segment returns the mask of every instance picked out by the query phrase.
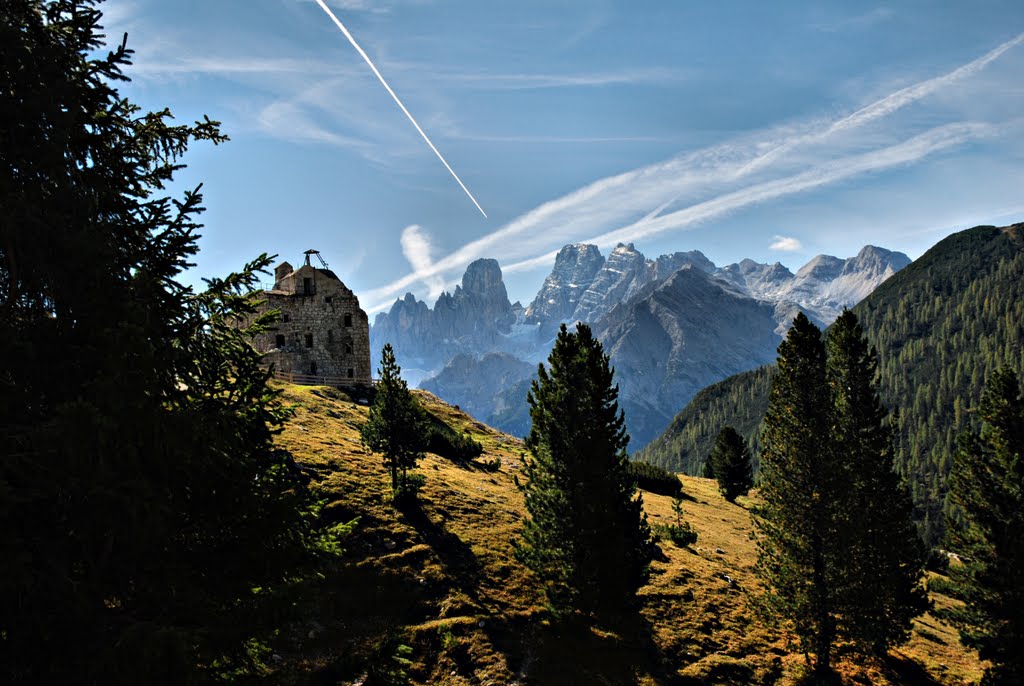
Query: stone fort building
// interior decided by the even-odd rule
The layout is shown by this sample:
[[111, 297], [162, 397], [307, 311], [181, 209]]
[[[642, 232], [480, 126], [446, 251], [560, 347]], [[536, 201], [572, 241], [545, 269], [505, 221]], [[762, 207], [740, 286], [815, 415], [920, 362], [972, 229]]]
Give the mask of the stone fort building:
[[[266, 302], [259, 310], [279, 309], [281, 314], [277, 325], [254, 339], [253, 346], [265, 355], [265, 362], [281, 373], [322, 379], [302, 379], [302, 381], [332, 385], [355, 386], [371, 384], [371, 358], [368, 315], [360, 308], [358, 298], [327, 266], [316, 250], [305, 252], [305, 264], [296, 270], [286, 261], [275, 267], [275, 282], [273, 288], [259, 292], [258, 297]], [[314, 267], [310, 262], [311, 255], [316, 255], [322, 266]]]

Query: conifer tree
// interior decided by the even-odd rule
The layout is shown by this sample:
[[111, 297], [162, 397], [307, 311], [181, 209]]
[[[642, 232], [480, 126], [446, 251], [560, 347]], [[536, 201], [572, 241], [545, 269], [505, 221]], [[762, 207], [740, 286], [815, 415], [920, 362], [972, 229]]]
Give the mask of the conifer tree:
[[908, 639], [912, 619], [927, 609], [927, 595], [921, 582], [926, 552], [912, 519], [913, 509], [909, 491], [894, 468], [894, 437], [877, 389], [877, 354], [866, 339], [854, 313], [846, 309], [828, 331], [826, 339], [826, 377], [830, 391], [831, 429], [828, 437], [842, 485], [834, 504], [841, 556], [837, 560], [842, 570], [838, 634], [859, 644], [864, 649], [879, 653]]
[[408, 389], [406, 381], [401, 378], [401, 368], [397, 363], [392, 346], [388, 342], [382, 349], [381, 365], [378, 371], [379, 379], [375, 387], [374, 402], [369, 409], [368, 420], [361, 428], [361, 435], [364, 445], [372, 451], [382, 453], [385, 468], [390, 472], [393, 496], [398, 500], [415, 496], [416, 486], [409, 473], [423, 456], [426, 429], [421, 419], [422, 413], [417, 402]]
[[[244, 674], [249, 656], [244, 644], [281, 620], [281, 590], [298, 585], [330, 544], [315, 527], [317, 500], [287, 454], [273, 446], [273, 436], [288, 415], [271, 390], [250, 339], [271, 323], [269, 316], [258, 317], [250, 292], [271, 260], [264, 254], [230, 277], [210, 280], [199, 294], [177, 280], [197, 250], [201, 195], [190, 191], [179, 201], [163, 196], [192, 141], [226, 141], [213, 120], [172, 126], [170, 111], [144, 113], [115, 90], [132, 53], [120, 40], [109, 53], [101, 51], [100, 14], [91, 0], [13, 0], [0, 3], [0, 148], [0, 465], [0, 683], [194, 683], [221, 670]], [[266, 611], [264, 598], [276, 602], [273, 614]]]
[[949, 523], [949, 546], [960, 554], [963, 565], [950, 565], [950, 574], [966, 604], [950, 612], [965, 645], [979, 649], [980, 658], [991, 661], [982, 683], [995, 685], [1024, 683], [1024, 571], [1024, 400], [1016, 374], [1003, 367], [990, 377], [978, 408], [978, 414], [983, 423], [981, 433], [963, 434], [950, 479], [950, 497], [963, 511], [963, 524]]
[[833, 454], [826, 439], [829, 426], [829, 396], [825, 381], [825, 352], [819, 330], [800, 312], [778, 350], [777, 371], [772, 383], [761, 443], [760, 491], [763, 501], [760, 516], [754, 519], [759, 552], [757, 570], [768, 589], [763, 599], [768, 611], [791, 624], [804, 651], [815, 653], [814, 673], [818, 681], [826, 681], [831, 673], [832, 646], [835, 639], [838, 596], [836, 525], [832, 510], [838, 488]]
[[563, 324], [548, 360], [548, 368], [541, 365], [528, 397], [532, 425], [527, 444], [533, 456], [526, 468], [527, 481], [522, 485], [529, 517], [525, 520], [522, 539], [516, 543], [516, 555], [542, 579], [550, 603], [558, 610], [611, 615], [630, 607], [638, 589], [646, 580], [652, 552], [650, 531], [628, 467], [623, 413], [617, 407], [618, 386], [613, 385], [613, 372], [601, 345], [583, 323], [571, 334]]
[[927, 608], [926, 596], [920, 582], [926, 555], [913, 523], [910, 496], [893, 467], [893, 438], [875, 384], [877, 360], [853, 314], [846, 310], [833, 326], [823, 347], [819, 332], [801, 313], [779, 349], [778, 372], [774, 379], [762, 435], [761, 492], [766, 505], [757, 521], [759, 552], [758, 570], [769, 586], [767, 605], [793, 625], [805, 648], [815, 653], [815, 679], [820, 682], [830, 679], [831, 647], [837, 638], [851, 641], [863, 650], [879, 653], [907, 639], [912, 619]]
[[750, 454], [746, 443], [732, 426], [724, 426], [719, 433], [712, 452], [708, 460], [713, 475], [718, 481], [721, 494], [731, 503], [740, 495], [746, 495], [753, 485], [753, 478]]

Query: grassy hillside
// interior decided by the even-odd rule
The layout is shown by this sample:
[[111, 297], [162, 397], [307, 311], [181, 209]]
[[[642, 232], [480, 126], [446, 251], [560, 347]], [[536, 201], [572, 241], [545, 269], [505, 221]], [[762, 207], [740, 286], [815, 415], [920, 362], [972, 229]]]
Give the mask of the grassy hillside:
[[[314, 599], [286, 613], [290, 619], [260, 654], [268, 682], [298, 684], [371, 684], [370, 666], [386, 664], [400, 643], [411, 647], [409, 672], [414, 684], [793, 684], [803, 672], [803, 656], [793, 653], [787, 637], [756, 617], [748, 600], [759, 590], [752, 571], [755, 555], [746, 498], [738, 506], [724, 502], [711, 481], [684, 476], [686, 517], [701, 534], [697, 543], [684, 550], [662, 542], [663, 557], [654, 563], [650, 584], [641, 590], [642, 618], [616, 626], [553, 629], [533, 577], [514, 560], [511, 547], [525, 510], [513, 480], [521, 471], [524, 448], [518, 440], [496, 432], [426, 393], [417, 393], [429, 411], [458, 431], [465, 430], [484, 445], [484, 454], [469, 462], [455, 462], [429, 454], [421, 468], [427, 479], [421, 507], [400, 514], [389, 504], [387, 478], [379, 456], [364, 453], [357, 432], [367, 410], [331, 388], [283, 386], [283, 398], [296, 406], [295, 416], [278, 439], [280, 446], [291, 451], [300, 465], [314, 469], [328, 504], [324, 515], [340, 522], [359, 518], [342, 560], [329, 570]], [[981, 676], [976, 656], [961, 648], [949, 627], [931, 616], [923, 618], [910, 644], [882, 662], [840, 665], [848, 683], [966, 683]], [[672, 520], [669, 497], [643, 494], [651, 522]], [[938, 595], [938, 605], [951, 602]]]
[[[1002, 364], [1024, 374], [1024, 223], [1006, 227], [978, 227], [951, 235], [888, 280], [853, 309], [879, 354], [879, 387], [884, 403], [900, 410], [900, 453], [897, 464], [908, 477], [926, 538], [935, 543], [942, 529], [947, 477], [955, 450], [956, 436], [971, 424], [970, 410], [979, 399], [985, 380]], [[668, 430], [640, 453], [641, 458], [669, 468], [698, 473], [722, 424], [733, 424], [754, 446], [770, 385], [768, 367], [732, 377], [701, 392], [675, 419]]]

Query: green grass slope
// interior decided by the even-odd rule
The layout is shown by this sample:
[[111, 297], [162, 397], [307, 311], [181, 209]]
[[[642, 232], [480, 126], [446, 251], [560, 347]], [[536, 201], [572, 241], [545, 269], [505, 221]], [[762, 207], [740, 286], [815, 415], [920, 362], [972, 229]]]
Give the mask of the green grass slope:
[[[884, 403], [900, 411], [900, 467], [908, 477], [925, 533], [933, 542], [941, 531], [947, 477], [955, 449], [956, 436], [970, 425], [970, 409], [979, 398], [986, 378], [997, 368], [1004, 365], [1024, 374], [1024, 223], [1004, 228], [981, 226], [948, 236], [853, 308], [880, 357], [879, 384]], [[731, 424], [754, 445], [770, 385], [770, 369], [764, 368], [735, 376], [703, 391], [678, 415], [668, 430], [640, 453], [641, 459], [692, 473], [703, 464], [722, 425]]]
[[[357, 429], [366, 418], [366, 407], [329, 388], [283, 386], [283, 398], [297, 410], [277, 441], [300, 465], [318, 473], [314, 481], [327, 501], [324, 516], [335, 522], [359, 518], [342, 558], [328, 569], [318, 593], [282, 614], [289, 618], [265, 646], [263, 683], [304, 684], [386, 684], [380, 673], [406, 645], [412, 684], [795, 684], [804, 673], [804, 656], [797, 654], [788, 637], [756, 616], [749, 601], [758, 590], [747, 498], [736, 505], [723, 501], [712, 481], [684, 476], [685, 515], [701, 535], [695, 545], [682, 549], [662, 541], [663, 557], [653, 563], [650, 583], [640, 590], [641, 616], [615, 625], [553, 628], [535, 579], [515, 559], [511, 548], [526, 511], [514, 481], [522, 472], [523, 444], [496, 431], [426, 393], [416, 392], [428, 411], [460, 433], [466, 431], [485, 448], [481, 457], [461, 462], [428, 455], [420, 469], [427, 479], [419, 507], [400, 513], [389, 504], [388, 479], [379, 456], [364, 452]], [[864, 663], [849, 658], [839, 666], [846, 683], [887, 683], [960, 684], [977, 680], [981, 668], [975, 655], [960, 646], [949, 626], [926, 615], [909, 645], [885, 659]], [[672, 521], [671, 498], [644, 493], [645, 506], [652, 523]], [[939, 605], [952, 601], [936, 596]]]

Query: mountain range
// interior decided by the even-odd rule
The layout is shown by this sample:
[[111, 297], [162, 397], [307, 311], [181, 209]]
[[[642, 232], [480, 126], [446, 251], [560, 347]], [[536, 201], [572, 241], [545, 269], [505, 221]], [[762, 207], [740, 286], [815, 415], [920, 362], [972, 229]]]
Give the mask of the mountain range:
[[594, 244], [564, 245], [534, 300], [526, 307], [509, 301], [497, 260], [483, 258], [470, 264], [454, 293], [442, 293], [432, 308], [409, 293], [377, 316], [370, 334], [372, 350], [390, 341], [407, 380], [465, 409], [481, 420], [516, 435], [524, 435], [530, 426], [525, 396], [538, 363], [545, 360], [561, 324], [587, 323], [594, 329], [616, 369], [621, 403], [635, 448], [654, 438], [699, 389], [729, 376], [774, 360], [775, 350], [793, 316], [800, 310], [824, 326], [910, 262], [907, 255], [868, 245], [848, 260], [820, 254], [794, 274], [784, 266], [746, 260], [720, 268], [699, 251], [679, 252], [648, 259], [631, 244], [620, 244], [605, 258]]
[[[896, 464], [909, 481], [924, 536], [932, 544], [940, 539], [946, 515], [958, 516], [945, 505], [946, 481], [957, 446], [957, 436], [973, 424], [971, 408], [977, 404], [985, 382], [999, 366], [1024, 375], [1024, 223], [1005, 227], [980, 226], [946, 237], [901, 272], [877, 288], [853, 308], [879, 357], [879, 386], [884, 404], [896, 411], [899, 443]], [[759, 429], [767, 404], [773, 367], [765, 367], [735, 375], [701, 391], [672, 421], [665, 432], [634, 456], [673, 470], [699, 474], [720, 428], [730, 424], [749, 440], [756, 460]]]

